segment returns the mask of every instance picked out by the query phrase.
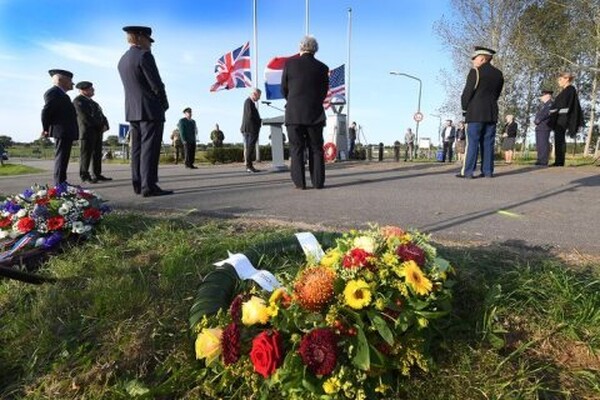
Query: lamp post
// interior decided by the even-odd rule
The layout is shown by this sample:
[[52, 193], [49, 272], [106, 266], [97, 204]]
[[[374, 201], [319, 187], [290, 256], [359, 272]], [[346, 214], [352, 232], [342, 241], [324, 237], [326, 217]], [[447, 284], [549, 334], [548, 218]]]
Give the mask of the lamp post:
[[432, 114], [428, 114], [439, 119], [438, 132], [438, 145], [442, 144], [441, 143], [441, 133], [442, 119], [441, 115]]
[[[422, 87], [422, 80], [417, 77], [404, 73], [395, 71], [391, 71], [390, 74], [393, 75], [402, 76], [415, 80], [419, 82], [419, 92], [418, 97], [417, 114], [421, 115], [421, 111], [420, 107], [421, 103]], [[419, 143], [419, 128], [420, 120], [416, 118], [416, 128], [415, 132], [417, 144]]]

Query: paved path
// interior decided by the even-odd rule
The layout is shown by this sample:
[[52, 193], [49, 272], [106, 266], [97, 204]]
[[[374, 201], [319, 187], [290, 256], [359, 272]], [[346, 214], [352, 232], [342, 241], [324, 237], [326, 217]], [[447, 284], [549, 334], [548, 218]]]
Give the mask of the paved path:
[[[133, 194], [128, 165], [104, 165], [105, 175], [115, 178], [112, 182], [90, 185], [116, 208], [187, 211], [193, 209], [201, 213], [214, 216], [239, 216], [307, 223], [339, 228], [363, 226], [371, 222], [417, 228], [433, 234], [434, 238], [462, 241], [500, 242], [517, 241], [526, 244], [552, 247], [562, 251], [575, 250], [600, 256], [600, 168], [594, 167], [536, 169], [532, 167], [498, 166], [496, 178], [468, 180], [454, 178], [459, 167], [455, 165], [383, 162], [361, 163], [356, 162], [327, 165], [326, 189], [300, 191], [293, 188], [288, 173], [263, 172], [252, 175], [247, 174], [241, 165], [202, 166], [197, 170], [188, 170], [179, 165], [160, 166], [160, 187], [177, 191], [173, 196], [145, 198]], [[0, 194], [18, 192], [36, 182], [49, 182], [52, 175], [48, 173], [15, 177], [0, 177]], [[77, 164], [70, 164], [68, 175], [72, 183], [78, 184]], [[51, 163], [47, 161], [24, 162], [50, 171]], [[268, 165], [257, 166], [267, 169]]]

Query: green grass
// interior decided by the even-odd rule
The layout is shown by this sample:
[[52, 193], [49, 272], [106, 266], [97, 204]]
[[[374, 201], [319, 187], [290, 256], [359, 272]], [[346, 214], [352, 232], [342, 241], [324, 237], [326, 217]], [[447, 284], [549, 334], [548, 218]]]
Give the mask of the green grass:
[[0, 176], [8, 176], [19, 175], [30, 174], [37, 173], [45, 171], [44, 170], [24, 165], [18, 164], [10, 164], [6, 163], [2, 166], [0, 166]]
[[[161, 399], [202, 399], [199, 374], [200, 364], [193, 358], [193, 343], [188, 334], [187, 321], [189, 308], [201, 277], [214, 268], [211, 263], [225, 258], [227, 250], [242, 251], [252, 245], [291, 234], [290, 228], [217, 220], [192, 221], [189, 217], [152, 218], [134, 214], [114, 214], [107, 219], [96, 237], [51, 259], [40, 272], [60, 279], [56, 284], [32, 286], [12, 281], [0, 281], [0, 399], [130, 399], [135, 392], [148, 392], [140, 398]], [[438, 339], [432, 351], [436, 367], [428, 374], [419, 374], [400, 382], [397, 399], [600, 399], [600, 359], [594, 354], [600, 350], [600, 265], [568, 265], [538, 249], [494, 245], [486, 247], [438, 247], [440, 253], [458, 267], [453, 316], [433, 327]], [[298, 265], [298, 261], [281, 255], [261, 260], [261, 267], [270, 266], [281, 271]]]

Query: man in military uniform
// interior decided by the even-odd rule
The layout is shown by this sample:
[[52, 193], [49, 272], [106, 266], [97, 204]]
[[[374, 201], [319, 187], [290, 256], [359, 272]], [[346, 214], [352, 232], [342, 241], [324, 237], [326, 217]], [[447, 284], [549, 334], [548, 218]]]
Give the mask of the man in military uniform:
[[43, 129], [41, 136], [54, 138], [55, 146], [54, 183], [57, 185], [66, 182], [66, 174], [73, 141], [78, 139], [78, 128], [76, 111], [69, 97], [66, 92], [73, 89], [73, 84], [72, 82], [73, 74], [69, 71], [57, 69], [51, 69], [48, 74], [52, 77], [54, 86], [47, 91], [44, 95], [45, 104], [42, 110], [41, 117]]
[[549, 90], [542, 90], [540, 99], [542, 103], [534, 118], [536, 139], [536, 143], [537, 159], [535, 165], [540, 166], [547, 166], [548, 164], [550, 149], [550, 145], [549, 141], [551, 130], [549, 125], [550, 111], [552, 104], [552, 97], [553, 91]]
[[[103, 133], [109, 129], [109, 124], [101, 109], [100, 105], [92, 99], [95, 93], [95, 89], [92, 83], [88, 81], [82, 81], [77, 84], [75, 88], [79, 89], [80, 95], [73, 100], [73, 104], [76, 110], [79, 129], [80, 155], [80, 177], [83, 182], [96, 183], [99, 181], [109, 181], [113, 179], [102, 175], [101, 170]], [[93, 176], [89, 172], [90, 161], [92, 165]]]
[[467, 124], [466, 147], [466, 155], [461, 172], [456, 176], [462, 178], [475, 178], [474, 173], [477, 162], [479, 148], [481, 147], [482, 165], [481, 169], [481, 177], [492, 178], [494, 170], [494, 147], [498, 114], [498, 99], [503, 89], [504, 81], [502, 72], [490, 64], [495, 51], [484, 47], [476, 46], [472, 56], [473, 68], [469, 71], [466, 84], [462, 93], [461, 102], [463, 113]]
[[157, 185], [158, 179], [158, 168], [165, 118], [165, 112], [169, 107], [164, 85], [162, 81], [154, 58], [150, 50], [154, 41], [151, 37], [152, 31], [150, 27], [136, 26], [128, 26], [123, 28], [127, 35], [127, 41], [131, 46], [120, 59], [118, 66], [119, 73], [125, 90], [125, 109], [126, 119], [130, 124], [130, 131], [132, 143], [131, 154], [132, 184], [136, 194], [141, 194], [145, 197], [168, 195], [174, 192], [162, 189]]
[[220, 129], [218, 123], [217, 125], [216, 123], [215, 128], [212, 132], [211, 131], [210, 138], [213, 143], [214, 147], [223, 147], [224, 137], [225, 139], [224, 134]]
[[188, 107], [183, 110], [184, 117], [179, 120], [178, 127], [181, 141], [183, 145], [185, 161], [185, 167], [191, 169], [198, 169], [194, 164], [195, 160], [196, 146], [197, 128], [195, 120], [192, 119], [192, 109]]

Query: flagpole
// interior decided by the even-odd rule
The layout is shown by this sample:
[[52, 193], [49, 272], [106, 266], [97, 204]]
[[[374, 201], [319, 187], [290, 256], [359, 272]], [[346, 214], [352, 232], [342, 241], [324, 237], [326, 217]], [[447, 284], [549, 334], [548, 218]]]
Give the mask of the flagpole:
[[305, 3], [305, 35], [308, 36], [310, 31], [309, 26], [309, 4], [310, 0], [306, 0]]
[[[258, 89], [258, 44], [257, 21], [257, 0], [253, 0], [253, 57], [252, 55], [253, 63], [253, 86]], [[260, 143], [257, 143], [256, 150], [256, 161], [260, 163]], [[258, 110], [260, 104], [257, 101], [256, 106]]]
[[346, 99], [347, 117], [347, 121], [346, 126], [347, 128], [351, 125], [350, 114], [350, 100], [351, 78], [351, 43], [352, 21], [352, 8], [348, 8], [348, 37], [347, 60], [347, 70], [346, 91]]

